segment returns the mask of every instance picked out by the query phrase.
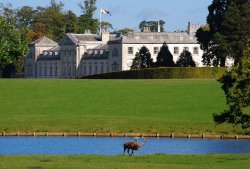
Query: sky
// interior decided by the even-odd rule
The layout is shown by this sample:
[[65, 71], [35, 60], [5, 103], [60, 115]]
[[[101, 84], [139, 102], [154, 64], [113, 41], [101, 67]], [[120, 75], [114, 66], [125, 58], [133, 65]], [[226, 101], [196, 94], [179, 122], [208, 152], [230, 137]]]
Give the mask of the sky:
[[[138, 26], [141, 21], [145, 20], [149, 21], [154, 20], [163, 20], [166, 22], [165, 27], [165, 31], [186, 30], [188, 22], [195, 24], [205, 24], [208, 13], [207, 7], [212, 3], [212, 0], [97, 0], [97, 6], [98, 10], [96, 12], [95, 17], [99, 19], [100, 15], [100, 9], [104, 9], [110, 11], [112, 16], [105, 14], [102, 15], [102, 20], [111, 23], [115, 31], [126, 27], [134, 29], [138, 29]], [[39, 6], [48, 6], [51, 0], [0, 0], [0, 3], [4, 4], [11, 3], [15, 9], [24, 6], [30, 6], [34, 7]], [[78, 15], [80, 15], [81, 11], [77, 4], [84, 1], [82, 0], [61, 0], [65, 5], [64, 10], [71, 10]], [[59, 2], [59, 0], [56, 1]]]

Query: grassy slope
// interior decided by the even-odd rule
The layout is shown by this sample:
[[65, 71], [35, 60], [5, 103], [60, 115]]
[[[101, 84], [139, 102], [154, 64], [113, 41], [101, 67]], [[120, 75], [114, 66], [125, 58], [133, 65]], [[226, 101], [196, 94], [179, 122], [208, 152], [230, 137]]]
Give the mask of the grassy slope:
[[[215, 126], [212, 120], [212, 113], [222, 111], [225, 107], [225, 97], [218, 83], [214, 80], [26, 80], [22, 79], [20, 80], [0, 80], [0, 131], [4, 128], [8, 131], [39, 131], [62, 132], [146, 132], [148, 133], [157, 132], [196, 133], [228, 133], [241, 132], [238, 128], [234, 129], [227, 126]], [[250, 112], [248, 108], [247, 112]]]
[[9, 169], [40, 169], [44, 168], [63, 169], [75, 169], [79, 168], [90, 169], [123, 169], [127, 168], [146, 169], [152, 168], [156, 169], [163, 169], [167, 168], [176, 169], [189, 169], [194, 168], [199, 169], [219, 169], [221, 168], [234, 169], [238, 168], [245, 169], [249, 168], [250, 164], [250, 154], [246, 155], [196, 155], [190, 156], [182, 155], [184, 156], [172, 155], [170, 156], [166, 155], [162, 155], [140, 156], [136, 157], [120, 156], [0, 156], [0, 168]]

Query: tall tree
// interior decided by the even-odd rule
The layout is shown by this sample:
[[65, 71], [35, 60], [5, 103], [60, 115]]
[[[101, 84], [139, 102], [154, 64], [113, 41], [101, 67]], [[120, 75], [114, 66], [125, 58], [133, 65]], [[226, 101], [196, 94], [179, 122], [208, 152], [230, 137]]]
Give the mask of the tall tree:
[[7, 76], [4, 77], [9, 77], [11, 73], [15, 73], [13, 71], [13, 69], [9, 70], [7, 69], [8, 72], [6, 74], [6, 69], [4, 68], [8, 68], [10, 64], [11, 65], [23, 58], [26, 54], [28, 50], [27, 45], [26, 43], [22, 42], [20, 31], [16, 30], [16, 26], [8, 22], [5, 18], [0, 16], [0, 63], [0, 72], [1, 72]]
[[139, 52], [136, 53], [136, 57], [133, 60], [131, 68], [133, 70], [137, 69], [152, 68], [154, 66], [153, 59], [152, 60], [151, 55], [147, 47], [143, 46], [139, 51]]
[[195, 67], [196, 65], [193, 59], [192, 55], [189, 51], [185, 51], [185, 49], [181, 54], [179, 58], [176, 63], [176, 66], [181, 67]]
[[225, 62], [228, 55], [227, 49], [224, 45], [222, 33], [223, 31], [222, 24], [223, 18], [230, 2], [232, 0], [213, 0], [212, 4], [208, 7], [209, 13], [207, 17], [207, 23], [209, 27], [209, 29], [203, 27], [198, 30], [196, 35], [198, 40], [205, 52], [203, 56], [203, 62], [205, 65], [212, 66], [210, 65], [217, 66], [225, 66]]
[[245, 107], [249, 107], [250, 103], [250, 39], [250, 5], [249, 0], [231, 0], [231, 3], [230, 3], [222, 21], [222, 27], [224, 31], [221, 33], [224, 44], [228, 49], [230, 57], [234, 58], [235, 64], [232, 69], [228, 70], [219, 81], [222, 85], [222, 89], [224, 90], [226, 97], [227, 101], [228, 109], [224, 110], [221, 114], [214, 114], [214, 121], [219, 124], [226, 122], [235, 125], [241, 125], [242, 129], [250, 128], [250, 116], [243, 113]]
[[66, 21], [65, 29], [65, 33], [73, 33], [77, 31], [77, 17], [75, 13], [74, 14], [71, 10], [69, 11], [65, 14], [65, 23]]
[[157, 32], [158, 30], [158, 22], [159, 22], [160, 28], [162, 33], [164, 30], [165, 21], [162, 20], [158, 21], [145, 21], [146, 20], [142, 21], [139, 25], [139, 29], [140, 29], [142, 33], [145, 27], [149, 27], [152, 32]]
[[98, 25], [98, 20], [93, 18], [94, 17], [94, 13], [96, 10], [97, 9], [96, 4], [96, 0], [84, 0], [84, 2], [83, 3], [79, 3], [78, 5], [81, 9], [82, 13], [83, 14], [78, 17], [78, 33], [84, 33], [85, 30], [89, 30], [93, 33], [97, 33]]
[[174, 61], [173, 60], [173, 56], [169, 50], [167, 45], [165, 41], [163, 45], [161, 48], [159, 53], [158, 54], [156, 64], [157, 67], [174, 67], [175, 65]]
[[222, 89], [224, 90], [226, 97], [227, 103], [229, 107], [223, 112], [219, 114], [213, 114], [214, 120], [215, 122], [219, 124], [224, 123], [229, 123], [235, 125], [240, 125], [244, 129], [250, 128], [250, 115], [242, 113], [246, 108], [250, 106], [250, 49], [249, 52], [237, 62], [237, 64], [230, 71], [226, 72], [224, 76], [218, 81], [223, 84], [222, 85]]
[[222, 39], [220, 43], [224, 43], [223, 44], [228, 51], [228, 55], [234, 59], [236, 64], [244, 55], [244, 51], [249, 47], [250, 25], [250, 1], [248, 0], [231, 0], [231, 2], [228, 7], [227, 10], [224, 15], [222, 23], [222, 29], [223, 31], [221, 33]]

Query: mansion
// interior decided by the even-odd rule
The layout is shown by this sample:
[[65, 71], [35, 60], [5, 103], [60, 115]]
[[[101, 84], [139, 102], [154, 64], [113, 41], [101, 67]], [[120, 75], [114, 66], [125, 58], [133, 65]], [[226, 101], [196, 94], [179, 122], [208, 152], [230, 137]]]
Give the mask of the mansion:
[[193, 25], [189, 23], [187, 31], [167, 32], [150, 32], [150, 30], [146, 29], [142, 32], [132, 32], [125, 35], [111, 34], [107, 32], [103, 32], [101, 36], [86, 31], [85, 34], [79, 34], [69, 33], [58, 43], [46, 37], [43, 37], [33, 42], [29, 46], [29, 52], [25, 60], [25, 78], [76, 78], [87, 75], [95, 74], [118, 71], [129, 70], [136, 53], [141, 47], [146, 46], [149, 50], [154, 61], [156, 61], [156, 58], [159, 51], [165, 41], [173, 55], [175, 63], [184, 49], [190, 51], [197, 66], [202, 68], [202, 58], [203, 52], [200, 47], [195, 36], [196, 31], [201, 26], [197, 25]]

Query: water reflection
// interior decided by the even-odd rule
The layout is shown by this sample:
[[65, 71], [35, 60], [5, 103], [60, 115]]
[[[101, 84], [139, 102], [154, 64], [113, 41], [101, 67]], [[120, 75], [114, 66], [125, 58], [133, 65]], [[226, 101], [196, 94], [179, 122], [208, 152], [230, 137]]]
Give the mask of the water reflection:
[[[88, 155], [92, 154], [99, 155], [118, 155], [123, 153], [123, 143], [129, 141], [133, 141], [133, 138], [104, 138], [96, 137], [98, 138], [90, 137], [0, 137], [0, 155], [27, 155], [34, 154], [38, 155], [42, 154], [51, 155], [77, 155], [84, 154]], [[193, 154], [210, 154], [212, 153], [219, 154], [250, 153], [250, 140], [225, 140], [193, 139], [189, 139], [151, 138], [147, 138], [146, 144], [143, 146], [139, 152], [135, 152], [135, 154]]]

